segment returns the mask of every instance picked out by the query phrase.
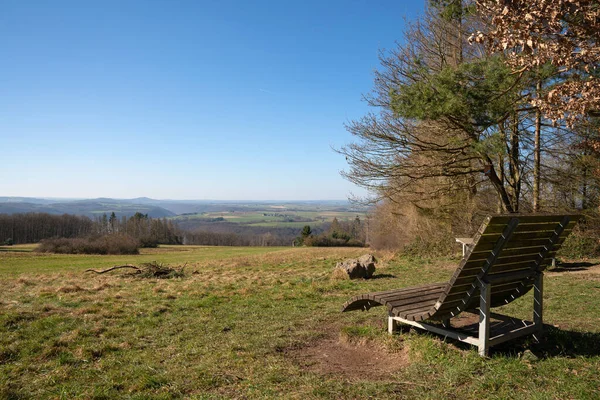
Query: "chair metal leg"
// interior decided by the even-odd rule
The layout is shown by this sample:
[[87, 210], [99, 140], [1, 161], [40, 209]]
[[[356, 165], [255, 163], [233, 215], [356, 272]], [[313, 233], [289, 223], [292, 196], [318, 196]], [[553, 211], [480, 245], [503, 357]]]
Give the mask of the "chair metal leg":
[[388, 332], [389, 334], [393, 334], [397, 329], [397, 322], [393, 317], [395, 316], [391, 313], [389, 313], [388, 320]]
[[491, 289], [491, 284], [482, 282], [480, 282], [480, 304], [479, 327], [479, 333], [478, 339], [479, 341], [478, 348], [480, 356], [487, 356], [489, 349], [490, 320], [490, 311]]
[[543, 272], [539, 272], [535, 278], [533, 289], [534, 289], [534, 308], [533, 321], [536, 327], [541, 331], [543, 326]]

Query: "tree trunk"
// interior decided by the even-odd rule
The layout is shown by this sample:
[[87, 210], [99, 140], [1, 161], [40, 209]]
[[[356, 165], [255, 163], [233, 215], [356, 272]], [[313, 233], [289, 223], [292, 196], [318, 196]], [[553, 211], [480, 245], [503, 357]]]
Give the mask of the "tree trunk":
[[587, 175], [588, 175], [586, 166], [584, 166], [583, 171], [582, 193], [582, 209], [587, 209]]
[[[503, 154], [500, 154], [499, 156], [498, 167], [499, 165], [498, 172], [499, 177], [498, 175], [499, 180], [502, 184], [504, 186], [505, 177], [504, 176], [504, 158]], [[498, 213], [502, 213], [504, 209], [503, 204], [502, 198], [499, 195], [498, 208]]]
[[591, 132], [589, 126], [586, 133], [586, 146], [584, 146], [583, 152], [582, 175], [582, 201], [581, 206], [583, 210], [587, 209], [588, 205], [587, 199], [588, 191], [588, 166], [587, 162], [588, 162], [587, 158], [588, 154], [587, 139], [591, 136]]
[[488, 164], [490, 167], [489, 173], [487, 174], [492, 184], [496, 190], [500, 198], [502, 205], [503, 211], [510, 213], [516, 212], [514, 209], [509, 196], [503, 183], [499, 178], [497, 174], [490, 158], [486, 156]]
[[459, 65], [463, 63], [463, 51], [462, 47], [463, 43], [462, 37], [463, 39], [463, 31], [462, 22], [463, 16], [462, 1], [459, 2], [460, 12], [457, 27], [457, 44], [456, 48], [457, 58], [456, 56], [457, 65]]
[[[541, 124], [541, 113], [539, 109], [537, 109], [535, 119], [534, 155], [533, 183], [533, 212], [535, 213], [539, 212], [540, 208], [540, 167], [541, 153], [540, 146]], [[537, 82], [536, 89], [539, 97], [541, 89], [541, 82]]]
[[509, 162], [509, 168], [511, 192], [511, 201], [513, 212], [518, 212], [519, 207], [519, 203], [521, 183], [521, 179], [519, 167], [519, 156], [520, 152], [519, 148], [520, 144], [519, 142], [518, 121], [518, 115], [516, 112], [513, 117], [513, 122], [510, 131], [510, 151], [508, 152]]

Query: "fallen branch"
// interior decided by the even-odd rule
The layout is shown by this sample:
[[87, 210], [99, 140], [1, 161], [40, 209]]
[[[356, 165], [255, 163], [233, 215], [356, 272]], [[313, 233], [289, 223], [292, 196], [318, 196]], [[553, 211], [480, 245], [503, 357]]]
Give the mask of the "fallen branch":
[[187, 265], [187, 262], [184, 266], [177, 268], [173, 268], [161, 263], [155, 261], [150, 263], [144, 263], [137, 266], [128, 264], [128, 265], [115, 266], [104, 270], [87, 269], [85, 272], [93, 272], [97, 274], [102, 274], [119, 269], [129, 268], [136, 271], [132, 275], [142, 278], [176, 278], [184, 276], [184, 269]]
[[138, 267], [133, 265], [123, 265], [121, 266], [116, 266], [109, 268], [105, 270], [98, 271], [93, 269], [88, 269], [84, 272], [93, 272], [97, 274], [103, 274], [114, 270], [128, 268], [134, 269], [138, 271], [140, 271], [142, 270]]

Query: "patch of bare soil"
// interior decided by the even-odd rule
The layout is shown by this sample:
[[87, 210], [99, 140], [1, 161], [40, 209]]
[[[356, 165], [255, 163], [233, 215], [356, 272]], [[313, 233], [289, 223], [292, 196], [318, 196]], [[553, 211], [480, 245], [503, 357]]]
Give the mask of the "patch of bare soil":
[[460, 314], [456, 317], [452, 318], [451, 323], [453, 328], [461, 328], [473, 325], [479, 323], [479, 314], [467, 313], [465, 312]]
[[409, 364], [409, 360], [406, 347], [397, 352], [391, 353], [381, 346], [371, 343], [367, 344], [347, 342], [332, 338], [327, 338], [302, 348], [288, 351], [287, 355], [293, 359], [302, 368], [309, 371], [351, 379], [366, 380], [386, 380], [391, 379], [393, 373], [404, 368]]

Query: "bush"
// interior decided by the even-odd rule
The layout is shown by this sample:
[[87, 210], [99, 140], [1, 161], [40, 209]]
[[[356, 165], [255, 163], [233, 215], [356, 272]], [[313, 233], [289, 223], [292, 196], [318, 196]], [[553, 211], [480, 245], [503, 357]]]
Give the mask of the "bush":
[[99, 237], [77, 238], [70, 239], [62, 238], [48, 239], [41, 241], [39, 246], [35, 250], [35, 252], [69, 254], [98, 254], [102, 255], [113, 254], [139, 254], [140, 241], [128, 235], [118, 234], [111, 234]]
[[456, 253], [458, 248], [455, 242], [454, 237], [451, 233], [447, 233], [438, 237], [433, 235], [427, 238], [417, 237], [411, 242], [402, 247], [402, 253], [411, 256], [431, 257], [444, 256]]
[[578, 258], [595, 257], [600, 256], [600, 239], [598, 232], [586, 231], [577, 228], [567, 237], [557, 255], [562, 257], [573, 258]]
[[323, 235], [314, 236], [310, 236], [304, 239], [303, 244], [307, 246], [318, 247], [363, 247], [366, 245], [364, 243], [355, 239], [337, 238], [323, 234]]
[[11, 238], [9, 238], [4, 241], [4, 245], [10, 246], [14, 245], [14, 240]]
[[144, 236], [140, 238], [139, 237], [140, 247], [143, 248], [157, 248], [159, 244], [158, 240], [149, 236]]

